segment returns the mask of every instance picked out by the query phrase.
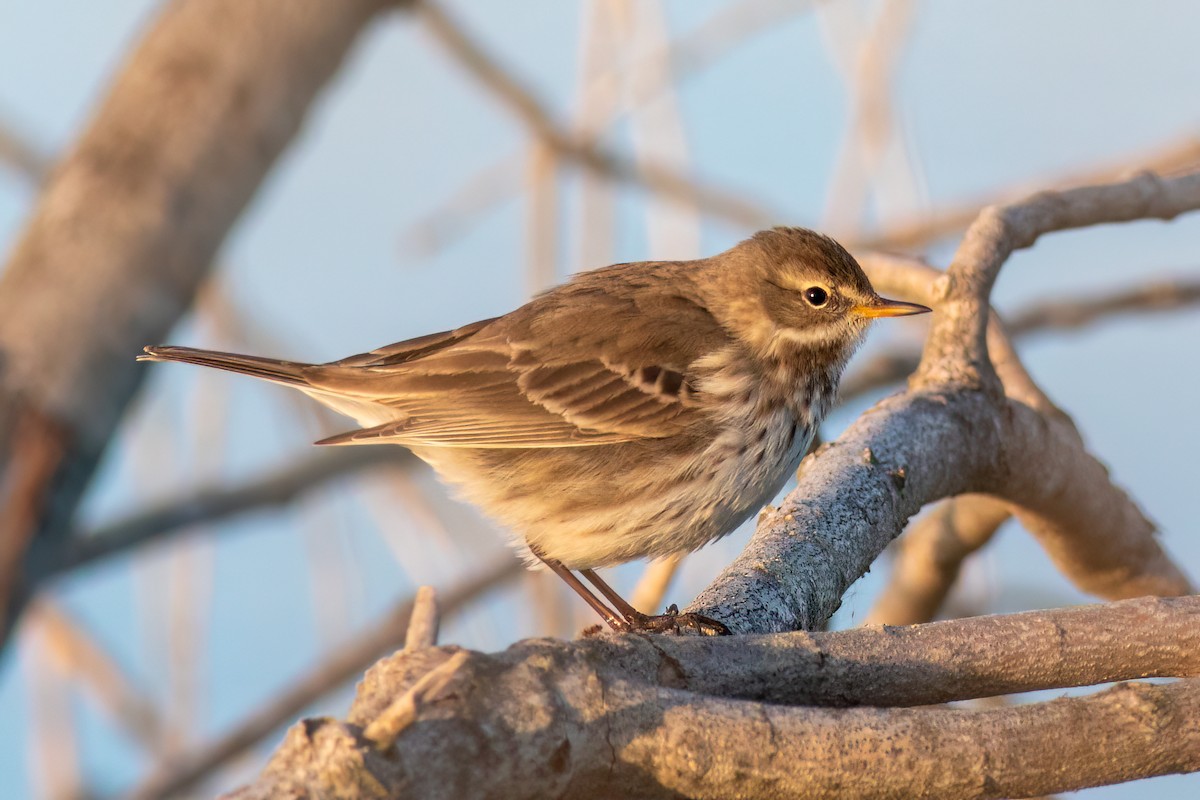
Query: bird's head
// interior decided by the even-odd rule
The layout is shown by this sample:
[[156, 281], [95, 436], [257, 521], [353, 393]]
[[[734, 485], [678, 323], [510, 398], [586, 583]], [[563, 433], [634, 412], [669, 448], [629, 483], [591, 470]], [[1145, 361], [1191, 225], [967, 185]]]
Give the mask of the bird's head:
[[930, 311], [926, 306], [880, 298], [856, 260], [835, 240], [806, 229], [780, 227], [758, 233], [729, 252], [743, 288], [735, 294], [741, 299], [727, 311], [740, 337], [768, 353], [797, 346], [850, 352], [857, 346], [871, 321], [881, 317], [913, 315]]

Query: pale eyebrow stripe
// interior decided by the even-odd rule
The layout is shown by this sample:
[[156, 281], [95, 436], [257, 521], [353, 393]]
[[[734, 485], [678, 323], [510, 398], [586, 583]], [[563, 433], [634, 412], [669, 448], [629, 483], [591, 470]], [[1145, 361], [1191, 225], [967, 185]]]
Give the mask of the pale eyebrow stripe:
[[816, 280], [805, 280], [798, 282], [791, 280], [785, 278], [785, 283], [780, 283], [767, 279], [768, 283], [786, 291], [800, 292], [812, 287], [818, 287], [824, 289], [831, 297], [833, 293], [832, 287], [824, 281]]

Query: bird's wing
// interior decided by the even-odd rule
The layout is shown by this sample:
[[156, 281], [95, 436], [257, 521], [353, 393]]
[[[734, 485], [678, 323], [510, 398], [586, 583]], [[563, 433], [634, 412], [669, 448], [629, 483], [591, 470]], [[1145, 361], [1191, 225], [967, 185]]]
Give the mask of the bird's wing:
[[411, 339], [379, 348], [369, 352], [348, 357], [324, 366], [369, 367], [382, 367], [399, 365], [446, 348], [471, 337], [494, 322], [496, 318], [489, 318], [452, 330], [435, 333]]
[[622, 292], [592, 278], [565, 285], [503, 318], [481, 326], [439, 348], [406, 358], [413, 349], [405, 343], [375, 352], [390, 354], [379, 364], [360, 356], [316, 368], [305, 376], [317, 390], [348, 394], [394, 408], [399, 420], [324, 441], [330, 445], [388, 441], [413, 446], [521, 448], [586, 446], [668, 436], [680, 432], [701, 412], [689, 368], [700, 357], [729, 342], [727, 336], [700, 303], [668, 288], [625, 286]]

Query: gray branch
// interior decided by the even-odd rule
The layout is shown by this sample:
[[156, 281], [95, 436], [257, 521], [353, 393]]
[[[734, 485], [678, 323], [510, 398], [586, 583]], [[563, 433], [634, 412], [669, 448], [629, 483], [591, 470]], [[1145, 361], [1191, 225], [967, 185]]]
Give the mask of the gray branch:
[[[936, 703], [1011, 692], [1169, 675], [1195, 675], [1200, 669], [1200, 597], [1187, 597], [934, 623], [922, 626], [724, 638], [608, 636], [569, 643], [533, 639], [494, 656], [445, 647], [397, 653], [368, 671], [347, 721], [308, 720], [295, 725], [257, 782], [230, 796], [239, 800], [275, 797], [618, 797], [876, 797], [919, 796], [935, 798], [1027, 796], [1200, 768], [1200, 735], [1192, 722], [1200, 708], [1200, 681], [1163, 686], [1125, 685], [1098, 695], [974, 713], [926, 706]], [[383, 742], [365, 736], [381, 718], [393, 721]]]

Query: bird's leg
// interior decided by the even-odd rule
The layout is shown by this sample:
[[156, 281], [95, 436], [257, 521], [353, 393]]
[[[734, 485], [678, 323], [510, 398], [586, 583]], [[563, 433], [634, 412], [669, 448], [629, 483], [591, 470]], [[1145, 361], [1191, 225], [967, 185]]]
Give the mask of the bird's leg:
[[698, 614], [680, 614], [673, 604], [666, 614], [655, 616], [645, 615], [635, 609], [591, 569], [578, 570], [617, 610], [613, 610], [594, 594], [569, 570], [561, 562], [543, 555], [531, 546], [531, 551], [552, 571], [557, 575], [595, 611], [599, 614], [612, 629], [619, 632], [666, 633], [677, 633], [684, 628], [692, 629], [702, 635], [727, 635], [731, 632], [720, 622]]
[[618, 613], [609, 608], [598, 598], [569, 570], [556, 560], [545, 557], [533, 550], [534, 554], [552, 571], [562, 579], [573, 590], [594, 610], [602, 617], [613, 630], [620, 631], [630, 631], [630, 624]]
[[578, 572], [599, 590], [613, 605], [624, 618], [627, 624], [620, 629], [651, 633], [678, 633], [681, 628], [690, 628], [703, 635], [729, 635], [730, 631], [719, 621], [697, 614], [680, 614], [677, 607], [672, 604], [664, 615], [647, 615], [640, 612], [625, 600], [591, 569], [582, 569]]
[[579, 574], [593, 585], [613, 606], [627, 621], [632, 622], [645, 616], [625, 600], [592, 569], [580, 569]]

